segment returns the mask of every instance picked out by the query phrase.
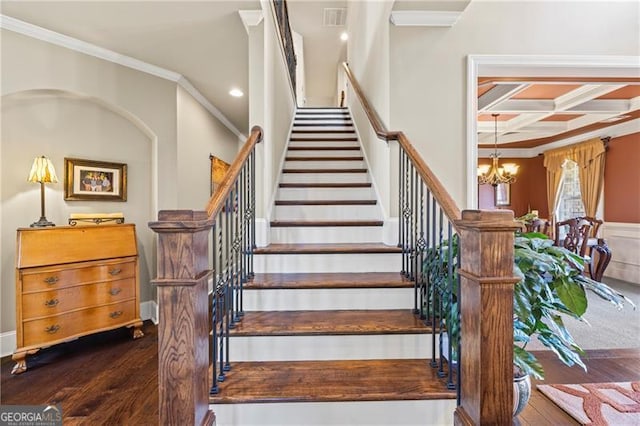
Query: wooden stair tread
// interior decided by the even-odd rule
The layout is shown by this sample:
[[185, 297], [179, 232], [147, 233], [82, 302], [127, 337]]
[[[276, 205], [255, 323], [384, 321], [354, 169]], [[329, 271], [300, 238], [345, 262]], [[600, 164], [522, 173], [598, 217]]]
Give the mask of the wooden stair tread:
[[316, 157], [291, 157], [287, 156], [284, 161], [363, 161], [364, 157], [360, 156], [342, 157], [324, 157], [320, 156]]
[[357, 137], [348, 137], [332, 138], [308, 137], [310, 138], [291, 137], [289, 141], [296, 142], [352, 142], [356, 142], [358, 141]]
[[361, 227], [370, 227], [383, 226], [384, 222], [382, 221], [367, 221], [363, 220], [347, 221], [331, 221], [309, 220], [293, 220], [289, 221], [271, 221], [270, 226], [273, 227]]
[[401, 249], [396, 246], [388, 246], [381, 243], [363, 243], [359, 244], [349, 243], [338, 243], [334, 244], [270, 244], [269, 246], [258, 248], [254, 250], [254, 254], [337, 254], [360, 253], [401, 253]]
[[446, 380], [437, 377], [437, 369], [430, 367], [428, 359], [389, 359], [385, 360], [301, 361], [241, 362], [232, 363], [226, 379], [219, 383], [219, 394], [209, 398], [211, 403], [315, 402], [413, 400], [452, 399], [456, 397], [455, 391], [446, 390]]
[[430, 333], [431, 329], [410, 310], [332, 310], [298, 311], [246, 311], [242, 321], [238, 322], [231, 332], [231, 336], [299, 336], [322, 335], [368, 335], [391, 334], [423, 334]]
[[276, 200], [274, 205], [311, 205], [315, 206], [330, 205], [373, 205], [377, 204], [377, 200]]
[[364, 168], [354, 168], [352, 169], [346, 168], [342, 169], [283, 169], [282, 172], [285, 173], [366, 173], [368, 169]]
[[281, 188], [361, 188], [370, 187], [373, 185], [369, 182], [353, 183], [341, 182], [319, 183], [304, 183], [280, 183], [279, 186]]
[[[296, 120], [311, 121], [309, 120], [330, 121], [334, 121], [338, 122], [343, 121], [351, 121], [351, 120], [350, 116], [346, 115], [342, 117], [311, 117], [303, 115], [297, 115], [295, 119]], [[309, 115], [313, 115], [311, 114], [306, 114]], [[330, 114], [325, 114], [328, 115]]]
[[330, 288], [406, 288], [413, 287], [413, 282], [399, 273], [395, 272], [370, 272], [366, 273], [258, 273], [249, 281], [244, 286], [245, 289], [307, 289]]
[[298, 126], [299, 127], [352, 127], [353, 125], [352, 121], [350, 119], [349, 121], [345, 120], [340, 120], [339, 122], [333, 123], [310, 123], [302, 122], [304, 123], [296, 122], [294, 120], [294, 127]]

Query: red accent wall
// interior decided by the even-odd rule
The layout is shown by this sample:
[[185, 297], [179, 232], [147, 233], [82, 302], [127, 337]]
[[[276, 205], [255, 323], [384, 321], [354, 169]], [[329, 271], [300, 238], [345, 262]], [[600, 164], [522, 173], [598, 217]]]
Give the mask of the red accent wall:
[[605, 167], [604, 194], [604, 222], [640, 223], [640, 132], [613, 139], [609, 142]]
[[[629, 135], [612, 139], [609, 143], [606, 155], [604, 191], [604, 222], [640, 223], [640, 132]], [[538, 210], [541, 218], [549, 218], [548, 206], [546, 195], [546, 171], [543, 164], [544, 157], [540, 155], [532, 158], [501, 158], [500, 162], [512, 162], [520, 165], [517, 182], [511, 185], [511, 206], [501, 208], [513, 210], [516, 217], [527, 213], [529, 207], [533, 210]], [[495, 209], [493, 187], [489, 185], [478, 185], [478, 191], [479, 209]], [[478, 164], [490, 164], [490, 159], [480, 158]]]
[[[511, 205], [500, 208], [513, 210], [516, 217], [526, 214], [530, 210], [539, 210], [539, 217], [548, 218], [548, 205], [546, 197], [546, 171], [543, 165], [543, 155], [531, 158], [500, 158], [500, 163], [515, 163], [520, 165], [517, 177], [517, 181], [511, 185]], [[494, 188], [489, 185], [478, 185], [478, 191], [479, 209], [496, 209], [494, 197]], [[480, 164], [490, 164], [490, 159], [482, 158], [477, 162]]]

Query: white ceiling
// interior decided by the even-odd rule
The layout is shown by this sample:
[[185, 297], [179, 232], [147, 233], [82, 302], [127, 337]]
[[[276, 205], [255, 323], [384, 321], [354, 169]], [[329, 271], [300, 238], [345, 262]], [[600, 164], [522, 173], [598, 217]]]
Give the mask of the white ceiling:
[[[248, 93], [248, 36], [237, 10], [261, 10], [260, 0], [210, 0], [205, 1], [1, 1], [1, 13], [28, 23], [75, 38], [183, 75], [210, 102], [222, 112], [240, 132], [246, 134], [250, 125], [248, 121], [248, 96], [233, 98], [228, 93], [234, 86]], [[292, 28], [304, 37], [305, 49], [307, 97], [330, 98], [335, 93], [337, 64], [346, 59], [346, 44], [338, 39], [344, 28], [323, 27], [323, 8], [328, 7], [346, 7], [346, 0], [338, 1], [288, 0]]]

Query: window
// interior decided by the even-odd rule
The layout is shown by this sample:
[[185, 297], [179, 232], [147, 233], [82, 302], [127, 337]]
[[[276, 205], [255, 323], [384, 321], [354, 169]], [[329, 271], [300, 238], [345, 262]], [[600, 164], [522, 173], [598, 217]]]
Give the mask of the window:
[[566, 160], [563, 166], [563, 175], [560, 192], [560, 197], [556, 213], [558, 221], [562, 221], [571, 218], [585, 215], [585, 211], [581, 196], [579, 177], [579, 171], [578, 164], [571, 160]]

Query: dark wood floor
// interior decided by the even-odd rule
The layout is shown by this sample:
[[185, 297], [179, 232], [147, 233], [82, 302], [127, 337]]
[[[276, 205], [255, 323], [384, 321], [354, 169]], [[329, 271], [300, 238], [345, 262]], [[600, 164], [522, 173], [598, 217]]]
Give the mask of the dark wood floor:
[[[157, 333], [154, 324], [145, 321], [144, 327], [145, 337], [134, 341], [126, 329], [117, 330], [88, 337], [44, 350], [28, 359], [29, 370], [24, 374], [16, 376], [10, 374], [13, 363], [9, 357], [3, 358], [0, 364], [0, 404], [62, 404], [65, 426], [78, 424], [97, 425], [156, 425], [158, 421], [157, 400]], [[588, 374], [577, 368], [564, 367], [550, 352], [539, 352], [538, 356], [546, 367], [547, 383], [577, 383], [640, 380], [640, 349], [605, 351], [588, 351]], [[573, 425], [578, 424], [535, 389], [530, 403], [518, 420], [520, 425]]]

